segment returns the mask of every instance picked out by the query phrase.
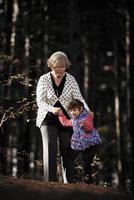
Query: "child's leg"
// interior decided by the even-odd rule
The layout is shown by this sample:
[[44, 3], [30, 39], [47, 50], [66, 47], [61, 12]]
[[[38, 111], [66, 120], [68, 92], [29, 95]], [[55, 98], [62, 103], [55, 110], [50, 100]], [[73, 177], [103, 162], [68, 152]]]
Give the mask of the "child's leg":
[[[68, 156], [74, 164], [74, 166], [77, 164], [75, 163], [78, 156], [80, 152], [76, 150], [73, 150], [70, 146], [68, 149]], [[75, 168], [74, 172], [74, 176], [72, 176], [73, 181], [71, 182], [75, 182], [73, 183], [77, 182], [77, 171]]]
[[92, 167], [91, 165], [93, 161], [95, 155], [97, 151], [95, 146], [93, 146], [89, 148], [82, 152], [82, 156], [85, 174], [85, 183], [93, 183], [92, 174]]

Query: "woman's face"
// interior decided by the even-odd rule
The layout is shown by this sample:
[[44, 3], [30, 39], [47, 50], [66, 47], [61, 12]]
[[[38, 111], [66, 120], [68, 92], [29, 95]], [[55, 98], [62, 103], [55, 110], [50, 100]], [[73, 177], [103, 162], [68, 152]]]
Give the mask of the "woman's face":
[[66, 68], [65, 63], [61, 60], [57, 61], [59, 62], [55, 62], [54, 66], [51, 68], [53, 75], [57, 78], [62, 78], [64, 76]]

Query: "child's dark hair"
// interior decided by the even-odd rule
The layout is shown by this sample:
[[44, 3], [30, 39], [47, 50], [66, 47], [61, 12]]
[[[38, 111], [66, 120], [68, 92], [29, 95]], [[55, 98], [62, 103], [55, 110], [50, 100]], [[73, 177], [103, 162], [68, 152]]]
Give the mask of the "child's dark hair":
[[82, 101], [81, 103], [81, 101], [77, 99], [73, 99], [70, 103], [68, 107], [68, 110], [71, 110], [75, 108], [81, 109], [79, 108], [83, 107], [84, 109], [84, 105]]

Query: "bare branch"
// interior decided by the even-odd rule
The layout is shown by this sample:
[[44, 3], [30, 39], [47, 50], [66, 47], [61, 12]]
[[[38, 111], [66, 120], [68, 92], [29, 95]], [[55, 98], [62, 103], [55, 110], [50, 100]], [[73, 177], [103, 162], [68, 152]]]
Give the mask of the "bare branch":
[[5, 120], [6, 121], [7, 120], [6, 115], [6, 113], [4, 113], [0, 123], [0, 128], [1, 128]]

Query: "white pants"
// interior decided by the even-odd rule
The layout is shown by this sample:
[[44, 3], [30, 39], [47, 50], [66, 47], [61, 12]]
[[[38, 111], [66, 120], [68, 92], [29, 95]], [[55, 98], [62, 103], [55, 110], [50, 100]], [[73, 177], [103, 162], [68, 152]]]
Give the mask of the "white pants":
[[68, 150], [70, 147], [70, 138], [72, 133], [72, 129], [67, 129], [69, 128], [62, 129], [55, 126], [47, 125], [42, 124], [41, 129], [42, 138], [43, 144], [43, 165], [44, 181], [57, 181], [57, 138], [59, 138], [59, 142], [60, 154], [62, 157], [63, 164], [63, 168], [66, 172], [66, 177], [68, 182], [73, 182], [75, 172], [74, 167], [74, 162], [68, 152]]

